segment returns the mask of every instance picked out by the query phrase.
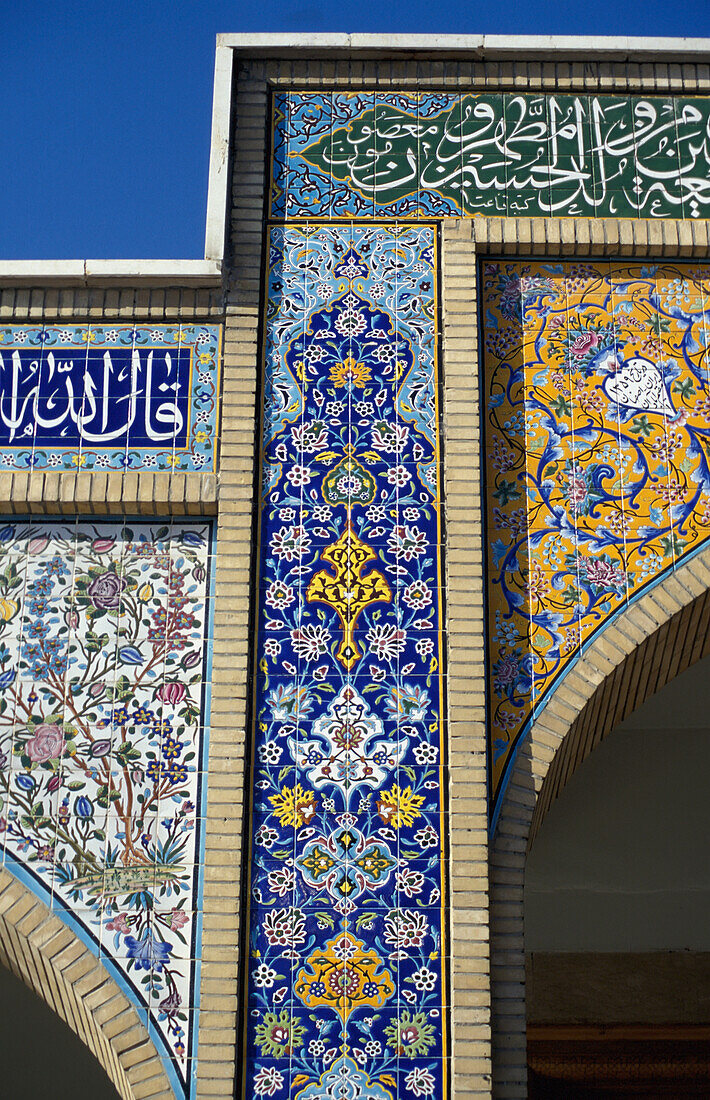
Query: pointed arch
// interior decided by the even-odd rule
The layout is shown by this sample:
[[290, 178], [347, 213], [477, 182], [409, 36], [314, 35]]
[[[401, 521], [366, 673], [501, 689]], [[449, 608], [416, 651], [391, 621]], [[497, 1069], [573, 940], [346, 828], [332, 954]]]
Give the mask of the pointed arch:
[[602, 631], [561, 681], [520, 752], [503, 805], [490, 856], [491, 932], [491, 982], [495, 1097], [527, 1097], [527, 1073], [523, 891], [527, 852], [549, 809], [578, 767], [617, 724], [669, 681], [710, 652], [710, 549], [679, 566]]
[[75, 1033], [93, 1053], [123, 1100], [163, 1100], [174, 1095], [164, 1071], [160, 1057], [138, 1014], [105, 968], [63, 921], [8, 871], [0, 870], [0, 962], [32, 989]]

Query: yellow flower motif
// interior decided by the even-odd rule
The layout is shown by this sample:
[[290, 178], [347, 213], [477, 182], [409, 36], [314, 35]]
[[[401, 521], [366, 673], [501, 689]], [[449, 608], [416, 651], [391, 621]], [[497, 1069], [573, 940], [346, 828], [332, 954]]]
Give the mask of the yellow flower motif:
[[174, 454], [166, 456], [166, 462], [167, 466], [174, 468], [179, 464], [181, 456], [178, 454]]
[[212, 363], [212, 354], [208, 352], [201, 352], [198, 357], [200, 364], [206, 365]]
[[76, 454], [72, 456], [72, 464], [78, 467], [85, 465], [86, 461], [86, 455], [80, 455]]
[[81, 331], [80, 336], [82, 341], [88, 343], [95, 343], [97, 338], [96, 333], [88, 329]]
[[18, 603], [3, 597], [4, 598], [0, 598], [0, 620], [7, 622], [15, 615], [18, 609]]
[[201, 443], [208, 441], [209, 437], [208, 433], [204, 431], [197, 431], [195, 434], [195, 438], [196, 442]]
[[145, 602], [149, 601], [153, 595], [153, 588], [151, 584], [146, 583], [139, 589], [137, 594], [140, 601]]
[[425, 800], [423, 796], [414, 795], [410, 786], [402, 790], [395, 783], [390, 791], [384, 790], [380, 792], [380, 798], [376, 804], [378, 813], [383, 822], [395, 828], [412, 825], [415, 820], [421, 816], [420, 809]]
[[300, 784], [296, 784], [294, 788], [283, 787], [281, 793], [268, 797], [274, 808], [275, 814], [282, 826], [294, 826], [298, 828], [309, 822], [316, 812], [315, 796], [314, 792], [303, 789]]
[[353, 357], [349, 356], [341, 363], [330, 366], [330, 380], [336, 388], [344, 388], [348, 383], [358, 388], [364, 388], [367, 383], [371, 381], [371, 372], [370, 367], [363, 363], [357, 363]]

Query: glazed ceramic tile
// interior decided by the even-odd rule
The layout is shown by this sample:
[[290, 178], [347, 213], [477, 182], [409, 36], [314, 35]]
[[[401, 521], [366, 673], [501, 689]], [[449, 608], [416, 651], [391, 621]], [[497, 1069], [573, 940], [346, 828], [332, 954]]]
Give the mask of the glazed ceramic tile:
[[3, 465], [10, 469], [162, 470], [207, 471], [215, 470], [220, 330], [214, 326], [175, 326], [0, 326], [0, 443]]
[[385, 92], [293, 92], [276, 94], [273, 104], [273, 171], [272, 216], [297, 218], [398, 217], [406, 219], [469, 215], [695, 218], [707, 216], [710, 199], [706, 137], [710, 108], [707, 99], [615, 96]]
[[[435, 232], [430, 226], [273, 227], [270, 236], [260, 551], [260, 609], [257, 669], [248, 996], [248, 1088], [254, 1096], [313, 1097], [338, 1094], [376, 1098], [445, 1096], [444, 1000], [445, 980], [441, 682], [442, 672], [439, 458], [437, 394]], [[333, 96], [333, 115], [343, 115], [343, 96]], [[405, 104], [416, 119], [419, 103]]]
[[[482, 263], [483, 298], [489, 636], [490, 815], [494, 823], [517, 748], [557, 682], [590, 639], [643, 590], [704, 543], [710, 530], [710, 469], [708, 465], [707, 271], [689, 265], [495, 261]], [[628, 141], [628, 116], [619, 120], [619, 141]]]
[[208, 633], [211, 548], [211, 525], [196, 520], [104, 522], [11, 519], [0, 528], [0, 765], [2, 770], [0, 820], [4, 864], [61, 915], [110, 970], [146, 1022], [178, 1096], [191, 1096], [188, 1062], [195, 1055], [198, 994], [199, 925], [206, 748]]

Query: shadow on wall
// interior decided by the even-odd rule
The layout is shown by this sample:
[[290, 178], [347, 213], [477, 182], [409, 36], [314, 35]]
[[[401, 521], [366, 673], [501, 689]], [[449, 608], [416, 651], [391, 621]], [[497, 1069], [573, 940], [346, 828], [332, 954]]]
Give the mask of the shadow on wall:
[[706, 918], [710, 904], [710, 862], [707, 857], [707, 838], [710, 827], [710, 802], [706, 794], [710, 767], [710, 657], [705, 657], [664, 687], [611, 732], [571, 778], [545, 818], [527, 859], [525, 891], [525, 935], [527, 952], [557, 952], [636, 953], [663, 951], [710, 952], [710, 927]]
[[4, 1100], [36, 1100], [41, 1097], [51, 1100], [118, 1100], [118, 1094], [92, 1053], [60, 1018], [53, 1013], [36, 994], [6, 968], [0, 967], [0, 1094]]

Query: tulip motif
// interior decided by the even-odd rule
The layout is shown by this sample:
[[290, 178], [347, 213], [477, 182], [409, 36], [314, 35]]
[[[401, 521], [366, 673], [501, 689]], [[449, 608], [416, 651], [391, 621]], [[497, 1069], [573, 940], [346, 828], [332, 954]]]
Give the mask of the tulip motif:
[[7, 622], [11, 620], [17, 612], [19, 606], [17, 602], [4, 597], [0, 597], [0, 620]]

